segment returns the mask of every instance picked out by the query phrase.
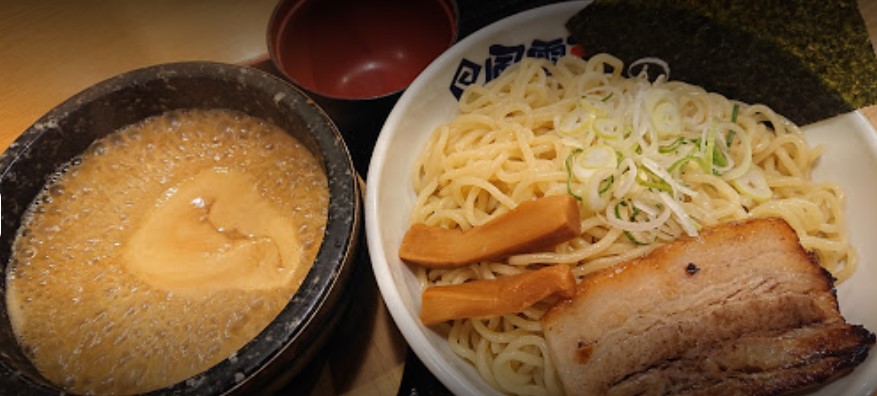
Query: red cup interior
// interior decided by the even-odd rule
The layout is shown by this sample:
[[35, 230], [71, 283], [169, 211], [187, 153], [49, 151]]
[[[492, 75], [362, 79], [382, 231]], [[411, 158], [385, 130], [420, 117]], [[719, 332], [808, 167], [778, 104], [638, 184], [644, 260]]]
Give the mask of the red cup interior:
[[424, 68], [455, 41], [457, 29], [456, 11], [452, 0], [289, 0], [280, 3], [275, 10], [269, 30], [269, 49], [276, 66], [294, 83], [312, 92], [331, 98], [351, 99], [374, 98], [397, 92], [407, 87]]

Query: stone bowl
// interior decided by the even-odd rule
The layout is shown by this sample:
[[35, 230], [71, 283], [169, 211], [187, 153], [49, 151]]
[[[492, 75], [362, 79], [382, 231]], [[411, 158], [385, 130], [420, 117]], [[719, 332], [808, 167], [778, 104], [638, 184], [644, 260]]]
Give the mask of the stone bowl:
[[85, 150], [93, 141], [122, 127], [170, 110], [192, 108], [221, 108], [239, 111], [272, 122], [295, 137], [310, 149], [321, 162], [327, 176], [330, 195], [328, 218], [323, 241], [313, 266], [299, 289], [278, 316], [258, 335], [230, 358], [191, 378], [154, 392], [164, 394], [253, 394], [277, 384], [278, 378], [290, 378], [307, 364], [325, 342], [346, 307], [346, 291], [354, 269], [361, 224], [360, 180], [355, 171], [347, 148], [334, 124], [316, 104], [296, 87], [266, 72], [242, 66], [209, 62], [184, 62], [158, 65], [128, 72], [97, 84], [70, 98], [50, 111], [25, 131], [0, 157], [0, 194], [2, 225], [0, 229], [0, 296], [0, 388], [15, 394], [59, 394], [61, 390], [42, 377], [22, 352], [13, 334], [5, 303], [5, 271], [10, 259], [11, 246], [24, 212], [55, 170]]

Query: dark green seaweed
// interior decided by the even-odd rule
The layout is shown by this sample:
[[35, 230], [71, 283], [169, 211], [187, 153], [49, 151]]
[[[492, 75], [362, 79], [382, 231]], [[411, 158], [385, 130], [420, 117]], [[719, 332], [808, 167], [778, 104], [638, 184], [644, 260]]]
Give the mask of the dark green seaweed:
[[790, 1], [768, 0], [703, 1], [685, 0], [596, 0], [568, 21], [566, 26], [588, 55], [603, 52], [617, 56], [627, 64], [644, 57], [658, 57], [669, 63], [671, 79], [688, 82], [748, 103], [764, 103], [800, 126], [877, 103], [877, 60], [855, 0], [810, 0]]

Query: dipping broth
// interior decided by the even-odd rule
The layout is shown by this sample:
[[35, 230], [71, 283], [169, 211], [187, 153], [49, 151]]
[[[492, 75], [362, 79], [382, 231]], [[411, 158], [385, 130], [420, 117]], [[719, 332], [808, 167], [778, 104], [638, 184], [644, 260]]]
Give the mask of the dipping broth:
[[7, 302], [12, 328], [26, 356], [45, 377], [67, 391], [77, 393], [140, 393], [168, 386], [204, 371], [230, 356], [260, 332], [277, 316], [298, 288], [315, 260], [326, 225], [329, 197], [326, 177], [317, 159], [293, 137], [273, 125], [241, 113], [224, 110], [186, 110], [166, 113], [127, 127], [95, 142], [88, 150], [57, 173], [29, 209], [13, 245], [13, 251], [7, 271]]

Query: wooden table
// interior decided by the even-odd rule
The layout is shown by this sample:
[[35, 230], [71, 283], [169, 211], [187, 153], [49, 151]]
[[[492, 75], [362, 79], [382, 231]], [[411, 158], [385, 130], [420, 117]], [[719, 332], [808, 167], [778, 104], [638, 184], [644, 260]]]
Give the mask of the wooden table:
[[[87, 87], [112, 76], [143, 66], [172, 61], [205, 60], [233, 63], [250, 63], [262, 61], [267, 57], [266, 31], [268, 20], [277, 0], [201, 0], [101, 1], [95, 0], [63, 1], [37, 0], [33, 1], [2, 1], [0, 7], [0, 149], [4, 149], [36, 120], [52, 108]], [[356, 289], [358, 304], [355, 315], [342, 321], [337, 331], [344, 338], [331, 340], [332, 346], [299, 378], [294, 379], [298, 394], [342, 394], [381, 395], [396, 394], [401, 380], [407, 347], [384, 307], [370, 270], [366, 268], [355, 281], [366, 285]]]
[[[25, 2], [5, 1], [0, 8], [0, 148], [5, 148], [38, 118], [65, 99], [95, 83], [128, 70], [156, 63], [191, 60], [208, 60], [235, 63], [257, 62], [266, 58], [266, 25], [277, 0], [167, 0], [110, 2], [93, 0], [67, 1], [38, 0]], [[388, 395], [398, 391], [403, 372], [407, 347], [388, 314], [378, 293], [371, 272], [367, 269], [355, 280], [363, 286], [358, 289], [356, 314], [342, 322], [338, 333], [324, 353], [293, 382], [298, 394], [333, 394]], [[877, 1], [858, 0], [873, 43], [877, 43]], [[877, 127], [877, 105], [862, 110]]]

